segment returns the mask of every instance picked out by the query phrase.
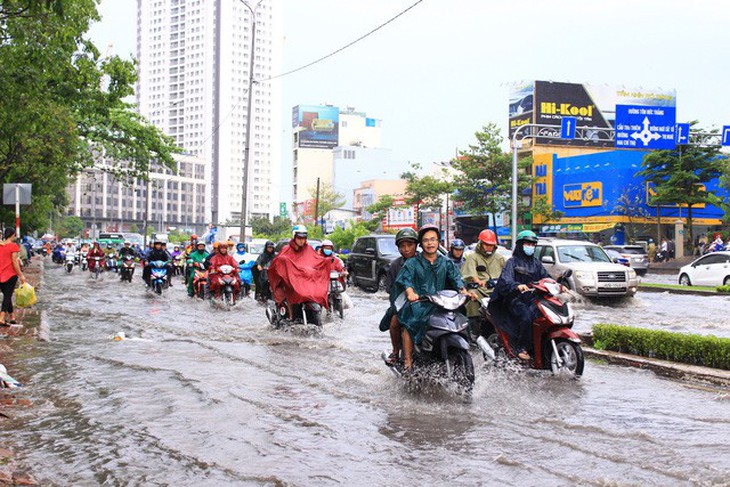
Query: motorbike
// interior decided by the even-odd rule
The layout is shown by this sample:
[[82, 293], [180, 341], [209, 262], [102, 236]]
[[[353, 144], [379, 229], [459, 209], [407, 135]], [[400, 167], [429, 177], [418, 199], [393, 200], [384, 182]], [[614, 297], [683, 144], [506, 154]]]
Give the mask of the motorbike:
[[135, 261], [132, 256], [127, 254], [123, 256], [121, 266], [120, 273], [120, 277], [121, 281], [126, 281], [131, 283], [135, 268]]
[[322, 308], [318, 303], [310, 302], [295, 304], [291, 305], [292, 313], [292, 317], [288, 317], [288, 310], [289, 306], [286, 300], [282, 302], [271, 306], [267, 306], [266, 311], [266, 315], [272, 325], [276, 328], [281, 328], [290, 325], [313, 325], [317, 327], [322, 327]]
[[88, 269], [88, 263], [87, 259], [88, 255], [88, 250], [81, 250], [80, 255], [80, 266], [82, 271], [87, 271]]
[[58, 249], [54, 249], [52, 253], [52, 259], [53, 263], [59, 264], [63, 264], [65, 261], [64, 253], [63, 251]]
[[181, 256], [177, 255], [179, 256], [174, 257], [173, 262], [172, 271], [173, 269], [173, 277], [175, 276], [179, 276], [183, 275], [184, 271], [184, 262]]
[[261, 271], [259, 271], [258, 276], [256, 295], [256, 299], [261, 303], [266, 303], [272, 299], [272, 295], [270, 286], [268, 278], [268, 265], [262, 267]]
[[192, 275], [193, 283], [193, 289], [194, 295], [201, 299], [205, 299], [205, 290], [208, 278], [208, 273], [205, 268], [203, 263], [194, 262], [191, 260], [188, 261], [188, 266], [192, 267], [193, 271], [193, 277]]
[[[420, 345], [414, 344], [412, 377], [417, 378], [421, 376], [428, 377], [444, 378], [456, 384], [465, 395], [470, 395], [473, 388], [475, 378], [474, 367], [470, 351], [467, 317], [459, 310], [470, 297], [452, 290], [442, 290], [435, 294], [420, 297], [419, 302], [429, 302], [435, 304], [435, 309], [429, 318], [424, 337]], [[399, 377], [404, 376], [403, 359], [393, 364], [388, 362], [388, 354], [383, 351], [382, 358], [387, 366]]]
[[[539, 281], [528, 285], [538, 310], [538, 315], [532, 325], [534, 348], [529, 367], [538, 370], [551, 370], [554, 375], [566, 373], [578, 378], [583, 374], [584, 360], [580, 339], [572, 329], [575, 315], [570, 303], [563, 301], [560, 296], [563, 286], [558, 282], [550, 278], [545, 278]], [[484, 320], [482, 326], [482, 335], [476, 340], [487, 361], [491, 361], [497, 365], [508, 362], [522, 363], [517, 356], [515, 340], [506, 330], [504, 325], [509, 319], [508, 313], [494, 306], [489, 307], [489, 298], [483, 298], [480, 313]], [[569, 276], [570, 270], [558, 279], [563, 282]]]
[[240, 280], [238, 275], [235, 271], [233, 266], [229, 265], [223, 265], [215, 273], [210, 275], [210, 280], [217, 279], [218, 289], [217, 297], [222, 299], [224, 303], [230, 306], [234, 305], [236, 302], [236, 288], [240, 288]]
[[77, 264], [77, 256], [75, 252], [67, 251], [65, 254], [64, 261], [64, 265], [66, 269], [67, 273], [71, 273], [75, 264]]
[[167, 262], [163, 261], [152, 261], [147, 264], [151, 267], [150, 278], [150, 288], [159, 295], [162, 294], [162, 290], [168, 286], [168, 275]]
[[93, 269], [93, 271], [91, 271], [91, 277], [97, 280], [99, 276], [103, 270], [103, 266], [102, 263], [104, 258], [99, 256], [95, 256], [91, 258], [94, 262]]
[[330, 271], [330, 280], [328, 296], [329, 312], [337, 313], [341, 319], [344, 317], [344, 302], [342, 294], [344, 293], [345, 289], [343, 284], [340, 280], [340, 273], [337, 271]]
[[118, 272], [118, 263], [116, 259], [116, 255], [115, 254], [111, 254], [106, 257], [105, 265], [105, 269], [109, 271]]

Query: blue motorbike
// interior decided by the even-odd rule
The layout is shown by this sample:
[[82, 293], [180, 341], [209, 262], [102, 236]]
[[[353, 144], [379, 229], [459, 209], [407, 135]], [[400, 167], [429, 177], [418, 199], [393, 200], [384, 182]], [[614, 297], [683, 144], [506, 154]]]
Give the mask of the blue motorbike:
[[150, 277], [150, 286], [152, 290], [158, 294], [162, 294], [162, 290], [168, 286], [168, 273], [167, 262], [163, 261], [153, 261], [149, 263], [151, 268]]

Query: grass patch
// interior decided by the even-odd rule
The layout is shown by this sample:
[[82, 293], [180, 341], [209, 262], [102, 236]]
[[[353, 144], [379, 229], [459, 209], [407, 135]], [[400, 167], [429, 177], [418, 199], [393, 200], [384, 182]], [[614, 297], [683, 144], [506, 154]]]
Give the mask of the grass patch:
[[641, 282], [639, 287], [644, 287], [660, 289], [673, 289], [689, 291], [700, 291], [711, 292], [715, 293], [719, 291], [715, 287], [705, 286], [685, 286], [677, 284], [669, 284], [649, 283], [645, 283]]
[[730, 370], [730, 338], [681, 333], [607, 324], [598, 324], [593, 327], [594, 348], [602, 350], [610, 350], [694, 365], [699, 365], [721, 369]]
[[716, 291], [719, 293], [730, 293], [730, 285], [720, 285], [722, 286], [717, 286]]

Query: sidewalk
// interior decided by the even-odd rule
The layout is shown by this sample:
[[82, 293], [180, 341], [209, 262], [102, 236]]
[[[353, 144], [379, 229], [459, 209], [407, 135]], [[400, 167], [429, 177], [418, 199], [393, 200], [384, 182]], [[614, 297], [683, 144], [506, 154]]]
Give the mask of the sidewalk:
[[678, 274], [680, 268], [690, 263], [699, 257], [695, 256], [685, 256], [663, 262], [654, 262], [650, 263], [649, 270], [650, 273], [665, 274]]

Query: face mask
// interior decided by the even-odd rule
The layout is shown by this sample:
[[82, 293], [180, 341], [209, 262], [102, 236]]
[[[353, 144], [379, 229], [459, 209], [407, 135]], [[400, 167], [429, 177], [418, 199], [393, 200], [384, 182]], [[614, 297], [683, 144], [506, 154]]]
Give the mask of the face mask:
[[333, 252], [332, 250], [328, 249], [323, 249], [323, 252], [325, 256], [331, 256]]
[[533, 246], [524, 246], [523, 249], [524, 253], [528, 256], [530, 256], [534, 255], [535, 249], [535, 247]]

